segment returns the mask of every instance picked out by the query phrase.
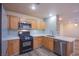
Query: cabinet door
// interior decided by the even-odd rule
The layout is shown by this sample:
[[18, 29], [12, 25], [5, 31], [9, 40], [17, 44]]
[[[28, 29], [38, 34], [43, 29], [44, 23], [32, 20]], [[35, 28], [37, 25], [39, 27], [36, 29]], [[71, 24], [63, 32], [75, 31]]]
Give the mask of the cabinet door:
[[42, 44], [44, 47], [45, 43], [45, 37], [42, 37]]
[[20, 46], [19, 45], [19, 39], [17, 39], [13, 41], [14, 45], [13, 43], [13, 49], [14, 55], [18, 55], [19, 53]]
[[46, 48], [51, 51], [53, 51], [53, 46], [54, 42], [53, 44], [53, 39], [48, 37], [44, 37], [42, 41], [42, 45]]
[[49, 49], [49, 39], [47, 37], [45, 41], [46, 43], [46, 48]]
[[38, 37], [38, 40], [39, 48], [42, 44], [42, 37]]
[[43, 30], [47, 27], [46, 26], [45, 22], [41, 21], [38, 21], [37, 24], [37, 29]]
[[33, 41], [33, 49], [35, 49], [39, 47], [38, 38], [35, 37]]
[[39, 48], [42, 44], [42, 37], [35, 37], [33, 41], [33, 47], [34, 49]]
[[40, 29], [44, 30], [46, 27], [46, 25], [44, 21], [41, 21], [40, 24]]
[[32, 20], [32, 29], [37, 29], [37, 22], [34, 20]]
[[9, 55], [13, 55], [13, 40], [9, 40], [8, 43], [7, 54]]
[[48, 46], [49, 44], [48, 49], [52, 51], [53, 51], [53, 45], [54, 47], [53, 40], [52, 38], [49, 38], [49, 39], [48, 43], [49, 41]]
[[9, 22], [9, 29], [14, 30], [18, 29], [19, 17], [15, 16], [8, 15], [10, 16], [8, 16]]
[[8, 47], [7, 51], [8, 55], [18, 55], [19, 53], [19, 39], [15, 39], [17, 40], [8, 40]]
[[41, 25], [40, 21], [37, 21], [37, 29], [41, 30], [40, 24]]
[[47, 48], [48, 48], [48, 38], [46, 37], [44, 37], [43, 42], [42, 42], [44, 47]]

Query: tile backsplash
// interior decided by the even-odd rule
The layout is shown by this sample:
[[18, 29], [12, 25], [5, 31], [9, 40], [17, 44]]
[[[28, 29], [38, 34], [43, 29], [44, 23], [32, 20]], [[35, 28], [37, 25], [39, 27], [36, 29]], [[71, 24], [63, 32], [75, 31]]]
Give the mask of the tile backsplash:
[[39, 35], [45, 35], [45, 31], [43, 30], [31, 30], [31, 34], [32, 36]]
[[[30, 33], [32, 36], [43, 35], [45, 35], [45, 31], [43, 30], [31, 30]], [[10, 30], [9, 32], [9, 36], [11, 37], [14, 36], [12, 37], [17, 37], [18, 36], [18, 32], [14, 30]]]

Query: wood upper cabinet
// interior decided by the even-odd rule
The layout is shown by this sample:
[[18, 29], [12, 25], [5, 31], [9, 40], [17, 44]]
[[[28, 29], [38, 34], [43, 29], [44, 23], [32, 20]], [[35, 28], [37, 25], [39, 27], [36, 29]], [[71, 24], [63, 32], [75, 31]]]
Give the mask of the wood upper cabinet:
[[37, 24], [37, 29], [44, 30], [46, 27], [46, 23], [43, 21], [38, 21]]
[[14, 39], [16, 40], [8, 40], [8, 46], [7, 53], [9, 56], [12, 55], [18, 55], [19, 53], [19, 48], [20, 50], [19, 45], [19, 39]]
[[[8, 26], [10, 30], [14, 30], [18, 29], [18, 23], [20, 22], [20, 18], [16, 16], [8, 15], [9, 22]], [[31, 23], [32, 27], [32, 29], [36, 29], [43, 30], [46, 28], [46, 23], [43, 21], [38, 20], [37, 22], [37, 20], [29, 19], [30, 20], [26, 20], [26, 22], [29, 21], [27, 22]]]
[[31, 24], [32, 28], [33, 29], [37, 29], [37, 22], [35, 20], [31, 19], [25, 21], [28, 22]]
[[32, 27], [32, 29], [36, 29], [43, 30], [46, 28], [46, 25], [44, 21], [39, 21], [41, 20], [36, 21], [38, 20], [34, 20], [30, 19], [32, 20], [25, 20], [30, 23], [31, 23]]
[[30, 20], [31, 26], [32, 24], [32, 29], [37, 29], [37, 22], [34, 20]]
[[10, 30], [14, 30], [18, 29], [18, 24], [20, 20], [20, 18], [16, 16], [8, 15], [9, 23], [9, 28]]
[[44, 29], [46, 28], [46, 24], [43, 20], [40, 25], [41, 29], [45, 30]]

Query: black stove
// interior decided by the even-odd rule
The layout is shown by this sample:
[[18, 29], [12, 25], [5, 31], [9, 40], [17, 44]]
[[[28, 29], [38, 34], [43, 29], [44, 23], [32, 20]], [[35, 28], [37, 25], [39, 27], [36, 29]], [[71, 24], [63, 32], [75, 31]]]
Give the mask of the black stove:
[[[31, 26], [29, 26], [29, 24], [27, 24], [25, 25], [25, 23], [24, 24], [21, 23], [19, 27], [20, 31], [18, 31], [18, 34], [20, 39], [20, 54], [25, 53], [30, 51], [33, 50], [33, 37], [30, 35], [30, 31], [22, 31], [23, 29], [22, 29], [24, 27], [24, 30], [29, 30], [29, 29]], [[21, 30], [20, 27], [22, 27]], [[25, 26], [27, 26], [25, 27]], [[26, 28], [26, 27], [28, 27]], [[23, 26], [24, 25], [24, 26]]]

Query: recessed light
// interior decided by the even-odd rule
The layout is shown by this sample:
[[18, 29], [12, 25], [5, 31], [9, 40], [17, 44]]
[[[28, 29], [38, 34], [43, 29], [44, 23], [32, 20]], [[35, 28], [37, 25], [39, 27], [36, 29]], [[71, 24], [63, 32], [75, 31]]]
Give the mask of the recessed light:
[[60, 22], [62, 19], [60, 16], [59, 18]]
[[32, 10], [36, 10], [36, 6], [34, 5], [32, 5], [31, 8]]
[[79, 26], [77, 25], [79, 24], [74, 24], [75, 27]]
[[51, 13], [49, 15], [50, 17], [53, 16]]

